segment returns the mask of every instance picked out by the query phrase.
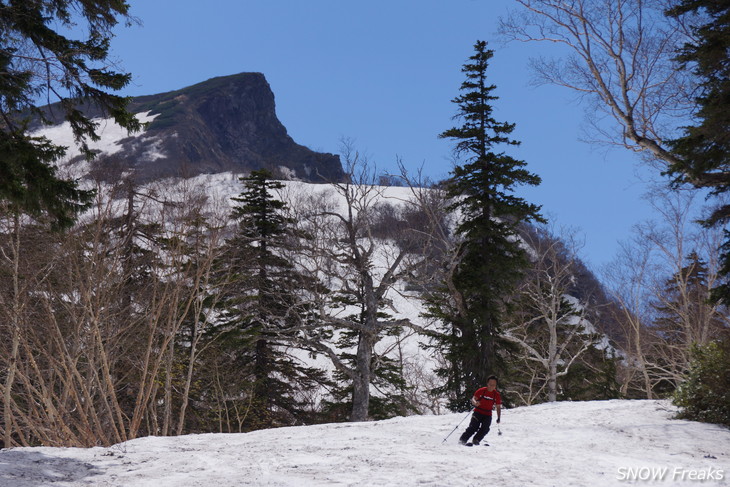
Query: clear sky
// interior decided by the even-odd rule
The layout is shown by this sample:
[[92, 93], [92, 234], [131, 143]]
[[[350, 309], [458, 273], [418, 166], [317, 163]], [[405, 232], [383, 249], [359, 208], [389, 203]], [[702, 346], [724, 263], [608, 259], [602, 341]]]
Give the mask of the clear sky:
[[394, 171], [398, 156], [412, 172], [421, 167], [432, 179], [446, 178], [451, 168], [451, 142], [437, 139], [438, 134], [454, 125], [455, 106], [452, 102], [464, 77], [459, 69], [472, 53], [475, 40], [486, 40], [495, 53], [489, 69], [490, 82], [497, 84], [496, 119], [516, 123], [515, 138], [523, 144], [506, 152], [527, 162], [530, 169], [544, 179], [540, 187], [520, 190], [519, 195], [543, 207], [543, 213], [561, 225], [578, 228], [586, 243], [580, 256], [595, 270], [615, 256], [619, 239], [627, 239], [631, 226], [651, 216], [647, 205], [640, 199], [647, 187], [641, 180], [656, 173], [641, 166], [638, 157], [626, 150], [592, 146], [579, 141], [585, 110], [576, 95], [568, 90], [550, 86], [532, 87], [528, 58], [552, 54], [551, 46], [519, 43], [503, 45], [496, 34], [498, 17], [515, 4], [509, 0], [286, 0], [129, 0], [131, 12], [142, 24], [119, 29], [111, 47], [120, 67], [134, 75], [133, 84], [122, 93], [133, 96], [175, 90], [213, 77], [245, 72], [264, 72], [276, 97], [277, 115], [295, 141], [318, 151], [338, 153], [342, 137], [347, 137], [383, 171]]

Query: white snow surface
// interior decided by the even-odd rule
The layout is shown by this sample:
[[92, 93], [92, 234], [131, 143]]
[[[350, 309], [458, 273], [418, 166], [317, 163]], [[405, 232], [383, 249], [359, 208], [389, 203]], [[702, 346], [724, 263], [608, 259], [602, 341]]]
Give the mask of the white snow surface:
[[[100, 118], [96, 118], [91, 121], [97, 124], [96, 134], [101, 138], [97, 141], [88, 141], [89, 148], [109, 155], [114, 154], [122, 149], [121, 141], [130, 137], [138, 137], [144, 135], [144, 130], [135, 134], [131, 134], [124, 128], [120, 126], [111, 118], [104, 119]], [[32, 135], [37, 136], [45, 136], [54, 143], [60, 145], [67, 147], [66, 158], [69, 159], [81, 155], [81, 153], [73, 138], [70, 122], [64, 122], [60, 124], [48, 127], [44, 127], [34, 132]], [[137, 113], [135, 116], [141, 124], [151, 123], [159, 114], [151, 115], [149, 111]]]
[[[96, 118], [91, 121], [97, 125], [96, 132], [100, 139], [96, 141], [87, 140], [88, 147], [92, 150], [107, 155], [115, 154], [123, 149], [123, 141], [135, 139], [137, 143], [145, 142], [149, 145], [142, 157], [149, 162], [157, 159], [166, 157], [161, 150], [161, 139], [145, 135], [144, 125], [153, 121], [159, 114], [152, 114], [148, 111], [134, 114], [138, 121], [143, 125], [143, 129], [136, 133], [130, 133], [124, 128], [120, 126], [111, 118]], [[31, 135], [38, 137], [44, 136], [54, 144], [66, 147], [66, 154], [59, 162], [60, 166], [65, 167], [73, 178], [81, 178], [89, 173], [90, 166], [87, 160], [77, 161], [74, 165], [69, 162], [81, 155], [80, 149], [74, 140], [70, 122], [66, 121], [57, 125], [45, 127], [34, 131]]]
[[[486, 439], [491, 445], [467, 448], [458, 444], [458, 435], [465, 429], [465, 421], [445, 443], [441, 442], [466, 414], [402, 417], [376, 422], [331, 424], [273, 429], [241, 434], [214, 434], [142, 438], [107, 448], [22, 448], [0, 451], [0, 485], [19, 487], [54, 486], [216, 486], [481, 486], [510, 487], [539, 486], [693, 485], [702, 486], [727, 485], [730, 472], [730, 430], [719, 426], [672, 419], [675, 411], [666, 401], [636, 400], [549, 403], [503, 411], [500, 437], [495, 423]], [[655, 480], [640, 480], [651, 474]]]

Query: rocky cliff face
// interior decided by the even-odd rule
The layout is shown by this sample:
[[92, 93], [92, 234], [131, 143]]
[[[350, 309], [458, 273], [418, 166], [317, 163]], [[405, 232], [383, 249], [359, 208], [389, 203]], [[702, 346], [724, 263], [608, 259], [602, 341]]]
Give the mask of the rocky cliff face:
[[[243, 73], [235, 75], [216, 78], [173, 92], [133, 98], [128, 109], [133, 113], [148, 112], [154, 119], [146, 128], [144, 133], [118, 140], [112, 154], [102, 152], [93, 163], [95, 173], [112, 177], [121, 170], [126, 171], [133, 168], [137, 180], [142, 182], [165, 177], [190, 177], [198, 174], [231, 171], [244, 173], [254, 169], [267, 168], [281, 179], [296, 179], [312, 182], [341, 181], [344, 176], [339, 156], [315, 152], [294, 142], [276, 116], [274, 94], [262, 73]], [[90, 116], [102, 116], [88, 108]]]

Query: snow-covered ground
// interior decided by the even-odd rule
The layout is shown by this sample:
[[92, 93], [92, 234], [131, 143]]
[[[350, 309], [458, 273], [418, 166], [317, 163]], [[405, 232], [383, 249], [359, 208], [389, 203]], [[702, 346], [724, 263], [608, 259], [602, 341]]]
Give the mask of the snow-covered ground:
[[57, 486], [216, 486], [487, 486], [502, 487], [553, 486], [682, 485], [711, 486], [730, 484], [730, 430], [718, 426], [671, 419], [675, 410], [665, 401], [609, 401], [551, 403], [503, 411], [502, 435], [498, 437], [496, 424], [486, 438], [492, 446], [462, 447], [456, 441], [466, 422], [445, 442], [441, 441], [465, 415], [415, 416], [377, 422], [333, 424], [263, 430], [245, 434], [217, 434], [142, 438], [108, 448], [77, 449], [65, 448], [19, 448], [0, 452], [0, 485], [18, 487]]

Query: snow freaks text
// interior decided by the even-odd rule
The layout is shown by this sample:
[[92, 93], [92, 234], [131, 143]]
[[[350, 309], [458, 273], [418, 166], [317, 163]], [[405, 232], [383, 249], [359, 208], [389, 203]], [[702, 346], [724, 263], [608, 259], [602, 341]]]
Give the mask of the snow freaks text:
[[726, 477], [724, 470], [711, 467], [707, 467], [700, 469], [693, 469], [681, 467], [618, 467], [617, 479], [620, 481], [695, 481], [722, 480]]

